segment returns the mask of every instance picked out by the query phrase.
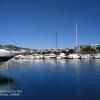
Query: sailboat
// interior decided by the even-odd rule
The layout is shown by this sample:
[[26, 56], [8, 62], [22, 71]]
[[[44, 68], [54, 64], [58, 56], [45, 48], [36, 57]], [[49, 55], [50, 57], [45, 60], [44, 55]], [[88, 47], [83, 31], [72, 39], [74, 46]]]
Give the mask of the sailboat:
[[[63, 59], [67, 58], [66, 54], [61, 52], [58, 56], [56, 53], [56, 58], [59, 59]], [[56, 30], [56, 51], [58, 51], [58, 34]]]
[[77, 49], [78, 45], [77, 33], [78, 35], [77, 28], [77, 22], [76, 25], [76, 46], [75, 53], [74, 54], [70, 54], [66, 57], [68, 58], [71, 59], [80, 59], [80, 55], [78, 53], [78, 47]]
[[[47, 54], [43, 57], [46, 59], [52, 59], [50, 58], [55, 59], [57, 58], [57, 54], [54, 54], [54, 52], [49, 53], [51, 54]], [[56, 32], [56, 52], [57, 50], [57, 30]]]

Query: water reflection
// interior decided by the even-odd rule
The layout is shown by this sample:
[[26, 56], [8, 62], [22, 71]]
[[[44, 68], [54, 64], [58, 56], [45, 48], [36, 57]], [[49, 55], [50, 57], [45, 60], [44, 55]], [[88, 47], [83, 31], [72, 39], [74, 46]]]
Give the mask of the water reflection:
[[[0, 90], [1, 90], [5, 89], [10, 88], [11, 85], [15, 84], [15, 82], [11, 77], [10, 79], [9, 73], [8, 62], [6, 62], [6, 66], [4, 68], [5, 63], [2, 63], [0, 66]], [[6, 76], [5, 74], [5, 69], [7, 72]]]
[[[28, 96], [28, 97], [32, 96], [37, 100], [41, 100], [40, 98], [47, 100], [62, 100], [62, 96], [63, 98], [64, 96], [65, 100], [69, 99], [67, 100], [88, 100], [89, 97], [89, 100], [98, 100], [93, 98], [95, 97], [95, 98], [99, 97], [100, 85], [100, 60], [92, 60], [84, 59], [86, 60], [72, 59], [50, 60], [45, 60], [39, 59], [41, 60], [13, 60], [6, 63], [0, 66], [0, 73], [9, 77], [10, 77], [16, 81], [17, 88], [22, 88], [24, 92], [23, 94], [25, 98], [26, 97]], [[29, 93], [26, 91], [30, 91]]]
[[4, 93], [1, 91], [8, 89], [10, 89], [15, 83], [15, 81], [11, 78], [4, 76], [0, 74], [0, 95]]

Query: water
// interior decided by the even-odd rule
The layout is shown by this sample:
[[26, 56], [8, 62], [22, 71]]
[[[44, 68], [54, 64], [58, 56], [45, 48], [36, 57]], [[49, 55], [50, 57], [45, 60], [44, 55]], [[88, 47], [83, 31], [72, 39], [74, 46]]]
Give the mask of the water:
[[[4, 75], [11, 78], [16, 82], [12, 84], [8, 83], [0, 86], [0, 90], [3, 89], [1, 90], [7, 89], [22, 90], [21, 96], [19, 97], [9, 97], [5, 98], [9, 100], [14, 99], [12, 100], [18, 99], [22, 100], [26, 99], [25, 100], [31, 99], [29, 100], [100, 100], [100, 62], [99, 58], [98, 60], [62, 60], [64, 59], [60, 60], [36, 60], [21, 60], [11, 61], [7, 62], [2, 65], [0, 65], [0, 74]], [[5, 99], [3, 98], [5, 97], [0, 97], [0, 99]]]

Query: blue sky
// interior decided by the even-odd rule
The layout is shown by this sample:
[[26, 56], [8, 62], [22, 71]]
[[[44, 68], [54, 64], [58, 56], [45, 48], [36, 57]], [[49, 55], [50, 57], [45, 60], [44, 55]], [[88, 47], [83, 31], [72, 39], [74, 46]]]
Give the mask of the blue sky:
[[37, 49], [54, 48], [56, 47], [55, 39], [56, 37], [56, 29], [58, 32], [58, 47], [61, 48], [67, 48], [65, 47], [73, 48], [75, 45], [75, 24], [77, 21], [78, 27], [78, 43], [81, 44], [99, 44], [100, 42], [100, 1], [98, 0], [0, 0], [0, 44], [13, 44], [19, 46], [33, 48]]

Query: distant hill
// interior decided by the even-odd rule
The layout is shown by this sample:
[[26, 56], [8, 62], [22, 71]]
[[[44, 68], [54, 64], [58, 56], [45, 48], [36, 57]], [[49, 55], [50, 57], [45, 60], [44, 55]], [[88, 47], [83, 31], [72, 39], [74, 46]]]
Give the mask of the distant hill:
[[13, 50], [16, 51], [14, 50], [19, 51], [22, 49], [29, 50], [32, 50], [30, 48], [26, 48], [20, 47], [13, 45], [0, 45], [0, 49], [1, 48], [8, 50]]

